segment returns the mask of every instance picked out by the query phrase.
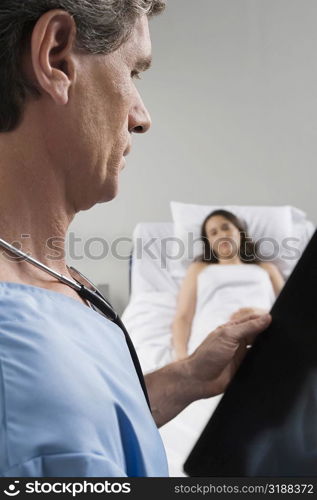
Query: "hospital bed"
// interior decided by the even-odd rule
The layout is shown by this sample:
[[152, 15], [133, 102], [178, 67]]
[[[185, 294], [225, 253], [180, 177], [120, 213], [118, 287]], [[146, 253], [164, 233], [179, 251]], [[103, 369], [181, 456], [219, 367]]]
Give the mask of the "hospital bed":
[[[206, 206], [194, 205], [172, 202], [173, 222], [141, 223], [136, 226], [133, 236], [133, 250], [131, 262], [131, 298], [122, 318], [130, 334], [138, 354], [143, 371], [147, 373], [159, 368], [173, 361], [173, 355], [171, 347], [171, 328], [175, 313], [179, 288], [191, 260], [200, 253], [199, 242], [191, 255], [188, 242], [190, 238], [198, 240], [200, 226], [206, 215], [216, 208], [224, 208], [233, 212], [246, 221], [251, 237], [264, 243], [264, 253], [273, 255], [273, 260], [285, 278], [289, 276], [311, 236], [314, 230], [314, 226], [302, 211], [290, 206], [278, 207]], [[198, 401], [192, 404], [171, 421], [160, 429], [161, 435], [166, 449], [171, 476], [184, 476], [182, 469], [184, 461], [194, 445], [210, 416], [216, 407], [221, 397], [217, 397]]]

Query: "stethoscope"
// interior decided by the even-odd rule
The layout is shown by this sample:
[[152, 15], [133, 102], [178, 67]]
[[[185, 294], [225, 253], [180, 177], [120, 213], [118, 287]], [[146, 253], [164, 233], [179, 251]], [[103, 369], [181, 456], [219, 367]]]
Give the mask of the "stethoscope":
[[143, 375], [138, 357], [130, 337], [125, 327], [120, 318], [111, 305], [103, 296], [99, 291], [87, 278], [74, 268], [71, 266], [67, 266], [73, 280], [57, 272], [0, 238], [0, 246], [47, 273], [61, 282], [70, 287], [77, 292], [79, 296], [88, 302], [96, 312], [98, 312], [114, 323], [122, 330], [141, 386], [148, 405], [151, 411], [149, 399], [147, 392]]

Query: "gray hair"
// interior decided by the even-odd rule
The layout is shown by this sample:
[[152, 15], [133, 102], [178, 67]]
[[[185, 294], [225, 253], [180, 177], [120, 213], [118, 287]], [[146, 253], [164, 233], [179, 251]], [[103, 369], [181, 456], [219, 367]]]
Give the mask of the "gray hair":
[[73, 16], [77, 30], [76, 44], [77, 48], [93, 54], [106, 54], [114, 51], [129, 37], [135, 22], [139, 16], [146, 15], [150, 17], [163, 11], [165, 6], [165, 0], [0, 0], [0, 132], [8, 132], [14, 130], [18, 125], [22, 117], [23, 106], [28, 95], [35, 97], [40, 95], [38, 89], [25, 79], [21, 69], [22, 52], [38, 19], [46, 12], [53, 9], [63, 9]]

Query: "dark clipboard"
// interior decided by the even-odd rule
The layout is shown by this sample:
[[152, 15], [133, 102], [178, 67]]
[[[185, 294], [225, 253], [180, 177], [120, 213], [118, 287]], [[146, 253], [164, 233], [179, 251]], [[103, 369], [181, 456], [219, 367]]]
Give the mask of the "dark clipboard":
[[184, 470], [187, 475], [196, 477], [307, 476], [317, 476], [317, 230], [313, 236], [271, 310], [273, 321], [269, 328], [259, 336], [240, 367], [211, 418], [184, 464]]

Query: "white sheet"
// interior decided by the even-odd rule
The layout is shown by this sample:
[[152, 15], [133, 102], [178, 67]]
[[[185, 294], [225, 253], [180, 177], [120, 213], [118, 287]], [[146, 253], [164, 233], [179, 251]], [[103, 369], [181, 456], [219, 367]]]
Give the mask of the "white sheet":
[[269, 275], [263, 268], [256, 264], [226, 265], [213, 264], [208, 266], [198, 275], [197, 290], [197, 302], [195, 314], [193, 322], [189, 346], [189, 353], [192, 353], [211, 331], [220, 325], [229, 321], [231, 314], [244, 307], [252, 307], [265, 309], [269, 311], [275, 300], [275, 296]]
[[202, 432], [210, 417], [219, 403], [221, 396], [217, 396], [212, 398], [196, 401], [183, 410], [178, 416], [164, 426], [160, 428], [160, 432], [165, 448], [167, 456], [170, 476], [177, 477], [184, 477], [183, 465], [192, 448]]
[[142, 369], [145, 374], [161, 367], [172, 361], [171, 340], [171, 326], [175, 314], [177, 294], [170, 292], [149, 292], [151, 291], [135, 295], [131, 300], [122, 317], [122, 319], [130, 334], [139, 358]]

